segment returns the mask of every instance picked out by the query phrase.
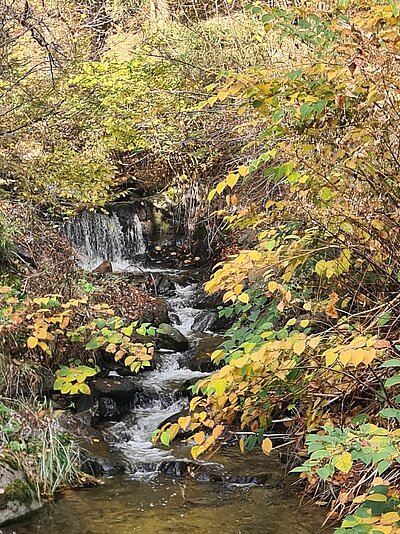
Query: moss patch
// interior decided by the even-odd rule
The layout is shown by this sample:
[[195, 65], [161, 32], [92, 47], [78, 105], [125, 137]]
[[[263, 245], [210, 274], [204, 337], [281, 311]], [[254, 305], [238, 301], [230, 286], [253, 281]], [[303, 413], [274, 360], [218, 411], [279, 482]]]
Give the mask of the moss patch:
[[24, 504], [30, 505], [32, 502], [32, 493], [29, 485], [25, 482], [19, 479], [18, 479], [6, 486], [3, 496], [7, 501], [17, 501]]

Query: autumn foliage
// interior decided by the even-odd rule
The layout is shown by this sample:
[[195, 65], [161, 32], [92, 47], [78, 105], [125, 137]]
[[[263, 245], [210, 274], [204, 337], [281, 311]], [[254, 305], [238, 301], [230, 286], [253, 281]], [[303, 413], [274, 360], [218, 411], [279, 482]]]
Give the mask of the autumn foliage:
[[[205, 289], [211, 293], [221, 293], [225, 305], [219, 313], [235, 320], [221, 347], [210, 356], [220, 369], [196, 386], [196, 395], [191, 403], [191, 422], [183, 422], [195, 431], [194, 456], [212, 451], [222, 430], [226, 438], [241, 430], [240, 446], [243, 451], [259, 444], [269, 453], [268, 430], [275, 419], [283, 420], [293, 435], [294, 454], [305, 454], [303, 435], [307, 435], [309, 460], [297, 469], [307, 481], [310, 492], [324, 493], [331, 506], [332, 519], [363, 501], [363, 513], [349, 517], [337, 532], [397, 532], [400, 517], [397, 500], [387, 507], [400, 455], [397, 426], [400, 419], [398, 360], [400, 266], [399, 243], [399, 77], [400, 9], [395, 1], [334, 0], [323, 2], [297, 2], [291, 7], [271, 7], [258, 2], [245, 6], [265, 28], [265, 44], [270, 38], [281, 40], [283, 53], [269, 64], [222, 76], [219, 87], [204, 105], [214, 106], [218, 103], [235, 106], [242, 119], [258, 126], [260, 136], [241, 148], [248, 162], [234, 169], [209, 192], [209, 202], [216, 203], [234, 235], [249, 235], [246, 248], [217, 265]], [[369, 490], [375, 474], [390, 478], [391, 489]], [[338, 498], [324, 489], [332, 485], [342, 489]], [[251, 188], [266, 192], [254, 199]], [[285, 57], [285, 50], [297, 50]], [[383, 506], [367, 505], [375, 501]]]

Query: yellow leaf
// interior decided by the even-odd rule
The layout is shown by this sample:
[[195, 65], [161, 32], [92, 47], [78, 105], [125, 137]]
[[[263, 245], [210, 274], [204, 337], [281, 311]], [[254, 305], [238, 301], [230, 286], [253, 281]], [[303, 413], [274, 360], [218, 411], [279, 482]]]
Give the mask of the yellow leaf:
[[365, 365], [369, 365], [375, 357], [376, 355], [376, 350], [373, 348], [368, 349], [370, 350], [365, 350], [364, 353], [364, 358], [363, 360]]
[[0, 286], [0, 294], [3, 294], [11, 292], [11, 287], [7, 286]]
[[206, 292], [211, 292], [211, 293], [216, 289], [218, 285], [218, 281], [214, 279], [212, 279], [210, 280], [204, 284], [204, 288]]
[[228, 91], [220, 90], [217, 95], [218, 100], [223, 101], [226, 99], [229, 94], [229, 92]]
[[227, 177], [225, 183], [231, 188], [233, 188], [236, 184], [239, 178], [239, 175], [232, 173], [230, 173]]
[[366, 494], [361, 494], [354, 498], [352, 502], [355, 504], [360, 504], [364, 502], [366, 497]]
[[223, 182], [218, 183], [216, 187], [216, 192], [217, 190], [218, 194], [221, 194], [225, 188], [227, 184], [225, 181], [221, 181]]
[[238, 284], [237, 285], [236, 284], [234, 288], [234, 292], [237, 296], [238, 295], [242, 292], [243, 288], [243, 284]]
[[51, 351], [49, 345], [43, 341], [39, 341], [37, 345], [46, 353], [50, 355], [51, 355]]
[[306, 343], [305, 340], [299, 340], [294, 344], [293, 349], [294, 353], [298, 355], [301, 355], [304, 351], [306, 347]]
[[276, 282], [272, 281], [268, 283], [268, 291], [270, 291], [272, 293], [277, 289], [278, 285]]
[[250, 299], [249, 298], [248, 294], [244, 293], [243, 293], [238, 296], [238, 300], [242, 302], [243, 303], [248, 304]]
[[350, 349], [342, 351], [339, 355], [339, 360], [344, 366], [348, 364], [352, 359], [353, 354], [353, 350]]
[[191, 421], [191, 417], [189, 416], [185, 417], [179, 417], [178, 420], [178, 425], [184, 430], [186, 430], [189, 425]]
[[239, 447], [241, 452], [244, 453], [245, 453], [245, 441], [242, 436], [239, 441]]
[[222, 299], [224, 303], [225, 303], [230, 300], [231, 300], [234, 302], [236, 298], [235, 292], [230, 290], [224, 294]]
[[333, 364], [336, 361], [338, 354], [332, 351], [326, 353], [326, 365], [329, 366]]
[[221, 435], [224, 429], [224, 426], [222, 425], [218, 425], [213, 429], [212, 433], [213, 437], [215, 440], [218, 439]]
[[265, 453], [263, 454], [269, 455], [273, 447], [272, 441], [268, 438], [265, 438], [262, 443], [262, 451]]
[[353, 461], [350, 453], [348, 452], [344, 452], [339, 456], [335, 457], [332, 462], [336, 468], [340, 471], [344, 473], [348, 473], [351, 469], [353, 464]]
[[30, 350], [31, 349], [35, 348], [38, 344], [39, 341], [38, 338], [31, 336], [30, 336], [27, 341], [27, 346]]
[[214, 188], [212, 189], [211, 189], [208, 195], [207, 199], [210, 203], [212, 201], [216, 193], [217, 192], [215, 188]]
[[310, 348], [316, 348], [320, 342], [322, 338], [319, 336], [315, 336], [317, 337], [312, 337], [312, 338], [308, 340], [308, 344]]
[[399, 521], [400, 519], [399, 513], [397, 512], [388, 512], [381, 515], [381, 523], [385, 525], [388, 525], [393, 524]]
[[365, 336], [358, 336], [352, 340], [350, 344], [351, 347], [354, 348], [359, 348], [365, 346], [367, 339]]
[[306, 328], [309, 324], [310, 321], [308, 320], [301, 320], [299, 324], [301, 328]]
[[238, 170], [239, 174], [244, 177], [248, 175], [249, 173], [249, 168], [246, 166], [240, 166]]
[[345, 166], [350, 169], [355, 170], [357, 167], [357, 161], [351, 158], [346, 161], [345, 162]]
[[190, 402], [190, 411], [192, 411], [193, 412], [202, 399], [200, 396], [195, 396], [197, 397], [193, 397]]
[[262, 258], [261, 253], [255, 250], [250, 250], [248, 254], [249, 258], [253, 261], [258, 261]]
[[295, 318], [291, 318], [286, 324], [286, 326], [292, 326], [296, 323], [296, 319]]
[[202, 446], [196, 445], [198, 446], [193, 446], [191, 450], [191, 453], [194, 459], [197, 459], [200, 455], [203, 451], [204, 453], [205, 448]]
[[201, 445], [205, 440], [205, 433], [202, 431], [199, 432], [193, 435], [193, 438], [195, 442], [197, 445]]
[[360, 348], [358, 349], [352, 350], [351, 359], [352, 364], [356, 366], [358, 366], [362, 361], [363, 363], [365, 353], [364, 349]]
[[214, 361], [218, 359], [224, 355], [225, 353], [225, 351], [220, 349], [217, 349], [212, 353], [210, 357], [211, 361]]
[[175, 423], [171, 425], [168, 430], [169, 432], [169, 437], [171, 441], [174, 440], [180, 429], [180, 425], [176, 423]]

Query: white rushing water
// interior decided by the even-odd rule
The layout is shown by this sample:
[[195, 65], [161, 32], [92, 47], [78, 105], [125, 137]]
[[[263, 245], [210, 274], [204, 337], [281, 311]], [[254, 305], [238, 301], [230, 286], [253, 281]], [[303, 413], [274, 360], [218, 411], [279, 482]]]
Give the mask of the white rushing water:
[[109, 214], [103, 213], [90, 213], [84, 211], [69, 220], [65, 225], [64, 230], [67, 237], [78, 253], [78, 264], [86, 270], [90, 271], [94, 269], [105, 260], [109, 260], [113, 265], [113, 270], [118, 272], [127, 271], [132, 271], [132, 264], [136, 255], [146, 254], [146, 244], [142, 225], [137, 214], [133, 212], [125, 222], [125, 228], [119, 218], [117, 213], [113, 212]]
[[[139, 478], [152, 478], [157, 472], [163, 462], [176, 460], [171, 450], [154, 447], [151, 440], [153, 431], [168, 418], [187, 408], [188, 400], [181, 395], [189, 385], [208, 374], [189, 369], [185, 363], [188, 357], [183, 354], [169, 351], [160, 353], [160, 361], [154, 370], [141, 373], [136, 380], [140, 389], [138, 404], [123, 421], [110, 424], [106, 430], [108, 438], [120, 455], [132, 477]], [[107, 258], [112, 264], [114, 272], [145, 273], [160, 273], [171, 276], [171, 280], [175, 287], [173, 294], [167, 301], [171, 316], [175, 318], [175, 326], [188, 338], [192, 347], [196, 345], [197, 339], [203, 334], [192, 330], [194, 320], [199, 311], [193, 307], [199, 288], [199, 283], [182, 283], [182, 272], [162, 267], [143, 268], [136, 263], [135, 255], [146, 253], [145, 237], [139, 217], [134, 211], [134, 207], [130, 206], [130, 212], [93, 213], [83, 212], [70, 220], [65, 227], [66, 235], [79, 254], [79, 263], [85, 270], [92, 270]]]
[[[122, 457], [133, 478], [146, 479], [151, 479], [158, 474], [161, 463], [178, 460], [171, 450], [154, 447], [151, 440], [153, 431], [168, 418], [187, 408], [188, 403], [187, 399], [181, 396], [183, 388], [189, 384], [208, 375], [208, 373], [190, 370], [185, 363], [186, 358], [185, 354], [168, 351], [163, 351], [160, 357], [161, 361], [154, 370], [142, 373], [138, 378], [138, 384], [142, 389], [140, 405], [124, 420], [113, 424], [108, 428], [108, 433], [114, 443], [114, 447]], [[185, 287], [177, 285], [173, 296], [168, 300], [169, 308], [177, 317], [176, 327], [195, 345], [198, 332], [192, 332], [191, 328], [195, 317], [198, 311], [191, 306], [199, 289], [197, 284], [191, 284]]]

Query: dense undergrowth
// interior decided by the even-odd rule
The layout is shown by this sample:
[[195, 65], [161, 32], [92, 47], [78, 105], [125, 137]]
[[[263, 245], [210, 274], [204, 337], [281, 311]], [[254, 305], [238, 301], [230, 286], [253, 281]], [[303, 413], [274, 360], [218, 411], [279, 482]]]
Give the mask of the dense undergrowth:
[[[260, 445], [267, 455], [277, 446], [268, 436], [273, 425], [283, 424], [291, 436], [287, 446], [289, 463], [304, 481], [307, 492], [329, 507], [328, 519], [346, 518], [337, 532], [398, 532], [400, 525], [399, 501], [400, 421], [399, 236], [399, 76], [400, 6], [393, 0], [347, 0], [279, 2], [273, 7], [260, 3], [216, 2], [137, 2], [104, 4], [100, 26], [90, 5], [71, 3], [49, 7], [39, 2], [5, 2], [0, 25], [7, 47], [2, 46], [0, 137], [0, 209], [1, 341], [7, 387], [28, 387], [38, 365], [58, 373], [56, 387], [66, 393], [86, 393], [86, 380], [96, 369], [96, 351], [100, 348], [129, 365], [148, 362], [152, 350], [135, 337], [148, 331], [138, 325], [150, 300], [132, 287], [133, 298], [115, 303], [115, 288], [82, 278], [74, 266], [74, 253], [50, 228], [43, 215], [59, 220], [81, 209], [104, 209], [110, 201], [151, 195], [162, 190], [176, 201], [176, 223], [185, 227], [189, 248], [196, 226], [204, 226], [209, 251], [222, 250], [221, 259], [204, 289], [221, 294], [224, 304], [219, 313], [232, 323], [220, 348], [210, 355], [218, 370], [195, 387], [188, 416], [162, 428], [157, 437], [166, 445], [182, 430], [193, 430], [193, 456], [212, 453], [222, 437], [235, 439], [244, 453]], [[29, 382], [20, 381], [22, 369]]]
[[279, 58], [271, 65], [225, 74], [205, 105], [228, 102], [263, 131], [249, 146], [242, 145], [247, 158], [242, 166], [232, 167], [228, 175], [209, 192], [209, 201], [224, 197], [226, 207], [220, 210], [235, 236], [246, 235], [248, 247], [218, 264], [205, 288], [211, 293], [222, 292], [225, 306], [220, 313], [235, 320], [222, 346], [210, 356], [220, 369], [195, 387], [197, 395], [191, 400], [191, 415], [161, 432], [174, 436], [182, 427], [194, 430], [193, 456], [211, 452], [222, 434], [234, 436], [238, 429], [249, 433], [238, 442], [243, 452], [260, 444], [267, 455], [274, 446], [267, 433], [274, 419], [282, 420], [292, 435], [293, 462], [307, 461], [295, 468], [307, 482], [307, 490], [330, 506], [329, 519], [334, 519], [363, 502], [358, 512], [346, 518], [338, 532], [396, 532], [400, 525], [397, 492], [399, 452], [399, 357], [398, 156], [398, 47], [400, 24], [398, 3], [350, 1], [326, 2], [317, 6], [303, 1], [290, 8], [269, 8], [261, 2], [246, 6], [264, 25], [266, 36], [272, 34], [298, 47], [287, 62]]

